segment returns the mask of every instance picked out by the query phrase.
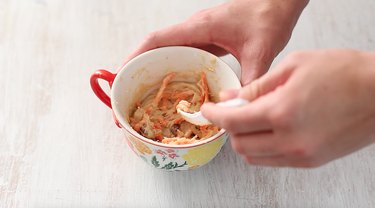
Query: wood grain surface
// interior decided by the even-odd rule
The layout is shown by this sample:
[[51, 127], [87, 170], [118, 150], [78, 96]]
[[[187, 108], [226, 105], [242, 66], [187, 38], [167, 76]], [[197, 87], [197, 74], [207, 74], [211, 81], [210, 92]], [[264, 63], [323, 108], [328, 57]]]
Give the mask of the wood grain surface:
[[[364, 208], [375, 207], [375, 147], [371, 146], [351, 155], [315, 169], [267, 168], [246, 165], [241, 158], [234, 153], [228, 142], [218, 156], [208, 165], [194, 171], [182, 172], [166, 172], [154, 169], [143, 162], [132, 153], [126, 144], [121, 131], [114, 125], [110, 110], [95, 97], [89, 85], [90, 74], [97, 69], [104, 68], [115, 71], [126, 57], [149, 32], [184, 20], [194, 12], [225, 2], [218, 0], [195, 1], [139, 0], [0, 0], [0, 208], [57, 207], [349, 207]], [[275, 64], [291, 51], [317, 48], [340, 47], [375, 50], [375, 0], [312, 0], [303, 14], [287, 47], [276, 59]], [[238, 71], [240, 66], [231, 56], [223, 58]]]

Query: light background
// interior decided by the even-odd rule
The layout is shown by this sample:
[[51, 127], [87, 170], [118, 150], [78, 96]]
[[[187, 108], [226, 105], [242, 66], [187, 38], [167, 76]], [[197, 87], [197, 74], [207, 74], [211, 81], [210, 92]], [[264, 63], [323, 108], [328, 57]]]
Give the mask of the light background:
[[[134, 155], [127, 146], [121, 132], [113, 123], [110, 110], [95, 97], [89, 86], [89, 75], [97, 69], [104, 68], [115, 71], [126, 57], [149, 32], [182, 21], [197, 11], [224, 2], [219, 0], [193, 1], [177, 0], [171, 1], [159, 0], [0, 0], [0, 208], [19, 207], [222, 207], [375, 207], [375, 147], [371, 146], [361, 151], [317, 169], [305, 170], [256, 167], [247, 165], [232, 151], [229, 141], [220, 154], [206, 166], [190, 172], [165, 172], [151, 168]], [[293, 50], [335, 47], [346, 47], [369, 50], [375, 50], [375, 0], [312, 0], [303, 14], [287, 47], [276, 59], [275, 64]], [[238, 63], [231, 57], [223, 58], [238, 71]]]

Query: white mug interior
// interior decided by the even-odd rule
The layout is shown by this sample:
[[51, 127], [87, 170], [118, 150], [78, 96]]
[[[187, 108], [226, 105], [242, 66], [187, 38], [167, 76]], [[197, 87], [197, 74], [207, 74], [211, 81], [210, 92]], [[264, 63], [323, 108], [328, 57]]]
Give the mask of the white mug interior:
[[[240, 81], [232, 69], [218, 57], [212, 54], [202, 50], [190, 47], [180, 46], [170, 46], [156, 49], [146, 52], [136, 57], [123, 66], [118, 73], [113, 83], [111, 91], [111, 102], [114, 113], [121, 126], [130, 133], [147, 142], [155, 145], [169, 147], [187, 147], [198, 144], [177, 145], [163, 144], [151, 140], [144, 137], [135, 131], [129, 124], [129, 118], [134, 110], [136, 102], [143, 97], [153, 88], [159, 83], [160, 84], [163, 78], [170, 72], [176, 72], [181, 75], [180, 78], [189, 82], [189, 73], [197, 73], [205, 70], [210, 91], [214, 94], [218, 94], [220, 90], [231, 89], [237, 89], [241, 87]], [[208, 142], [223, 134], [225, 130], [221, 129], [218, 133], [210, 138], [206, 139], [200, 142]]]

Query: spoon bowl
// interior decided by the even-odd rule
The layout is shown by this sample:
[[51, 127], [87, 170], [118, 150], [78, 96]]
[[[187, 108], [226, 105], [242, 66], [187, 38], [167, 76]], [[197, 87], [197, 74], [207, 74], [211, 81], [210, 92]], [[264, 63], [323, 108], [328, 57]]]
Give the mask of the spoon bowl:
[[[213, 124], [208, 120], [202, 115], [201, 111], [190, 113], [180, 110], [182, 109], [177, 109], [177, 112], [187, 121], [195, 125], [201, 126]], [[249, 101], [241, 98], [236, 98], [234, 99], [229, 100], [222, 102], [216, 103], [216, 105], [223, 107], [237, 107], [245, 105], [249, 103]]]

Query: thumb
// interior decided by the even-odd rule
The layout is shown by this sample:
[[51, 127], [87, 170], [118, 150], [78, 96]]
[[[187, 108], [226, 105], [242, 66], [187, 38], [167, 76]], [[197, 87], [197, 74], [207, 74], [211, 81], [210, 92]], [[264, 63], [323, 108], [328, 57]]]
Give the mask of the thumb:
[[281, 64], [261, 77], [253, 81], [249, 84], [240, 89], [238, 93], [238, 97], [246, 99], [251, 101], [256, 99], [270, 92], [275, 90], [276, 88], [285, 84], [285, 83], [289, 78], [293, 71], [293, 67], [288, 64]]

